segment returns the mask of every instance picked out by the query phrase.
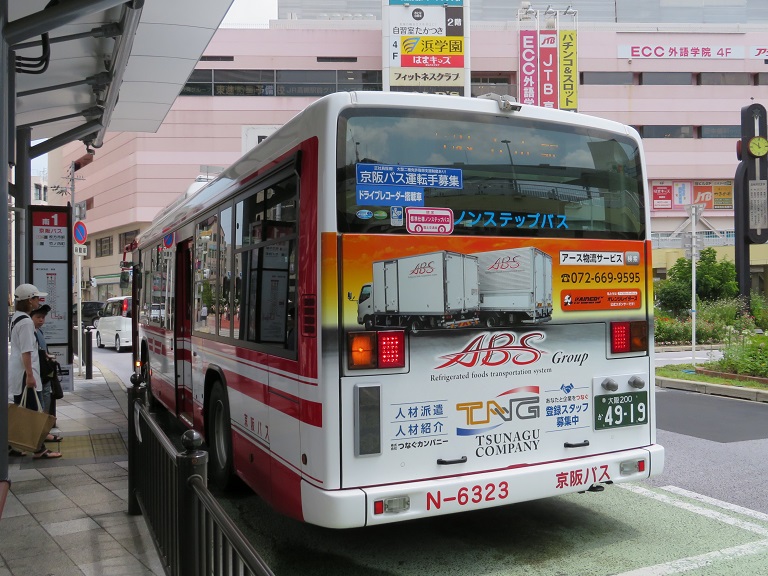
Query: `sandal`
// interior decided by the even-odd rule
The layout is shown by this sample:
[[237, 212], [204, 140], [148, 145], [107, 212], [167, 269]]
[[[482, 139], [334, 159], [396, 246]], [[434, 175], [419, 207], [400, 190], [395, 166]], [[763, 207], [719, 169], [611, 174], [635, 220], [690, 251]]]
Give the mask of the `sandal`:
[[33, 457], [35, 459], [52, 459], [61, 458], [62, 454], [57, 452], [53, 452], [47, 449], [35, 453]]
[[49, 434], [46, 438], [45, 442], [61, 442], [64, 438], [60, 436], [55, 434]]
[[27, 453], [13, 448], [9, 448], [8, 455], [10, 457], [23, 457], [27, 455]]

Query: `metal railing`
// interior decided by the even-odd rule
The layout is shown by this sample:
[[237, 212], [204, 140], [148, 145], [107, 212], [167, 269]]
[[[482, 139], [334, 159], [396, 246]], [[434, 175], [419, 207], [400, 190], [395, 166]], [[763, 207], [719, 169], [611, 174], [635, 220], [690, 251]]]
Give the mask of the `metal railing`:
[[[735, 232], [727, 230], [717, 233], [710, 231], [701, 231], [696, 233], [697, 237], [697, 243], [700, 247], [731, 246], [735, 245]], [[680, 249], [685, 248], [686, 241], [690, 244], [690, 232], [673, 236], [669, 233], [651, 233], [652, 245], [654, 249], [671, 248], [676, 248]]]
[[274, 574], [208, 490], [206, 477], [208, 454], [202, 450], [202, 436], [194, 430], [185, 431], [181, 440], [184, 451], [179, 453], [147, 409], [144, 402], [145, 388], [135, 385], [128, 388], [129, 410], [128, 416], [129, 456], [128, 479], [128, 512], [135, 515], [143, 513], [165, 571], [168, 576], [274, 576]]

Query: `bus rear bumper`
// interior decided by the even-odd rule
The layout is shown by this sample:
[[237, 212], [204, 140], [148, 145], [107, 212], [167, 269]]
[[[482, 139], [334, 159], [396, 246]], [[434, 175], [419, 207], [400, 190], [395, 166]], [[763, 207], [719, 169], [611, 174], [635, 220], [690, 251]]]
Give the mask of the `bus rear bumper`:
[[302, 511], [306, 522], [330, 528], [348, 528], [375, 525], [499, 506], [587, 490], [594, 485], [637, 481], [661, 474], [664, 468], [664, 447], [655, 444], [647, 447], [524, 467], [431, 480], [356, 489], [330, 491], [320, 489], [304, 481], [301, 482]]

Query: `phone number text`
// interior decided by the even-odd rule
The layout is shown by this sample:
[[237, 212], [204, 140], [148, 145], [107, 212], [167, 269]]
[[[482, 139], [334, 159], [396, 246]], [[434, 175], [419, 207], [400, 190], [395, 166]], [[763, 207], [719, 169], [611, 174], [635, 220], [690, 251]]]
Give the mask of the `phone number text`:
[[561, 283], [567, 283], [590, 284], [613, 284], [639, 283], [641, 279], [640, 272], [621, 272], [617, 273], [611, 272], [594, 273], [588, 272], [573, 272], [571, 273], [565, 273], [561, 275]]

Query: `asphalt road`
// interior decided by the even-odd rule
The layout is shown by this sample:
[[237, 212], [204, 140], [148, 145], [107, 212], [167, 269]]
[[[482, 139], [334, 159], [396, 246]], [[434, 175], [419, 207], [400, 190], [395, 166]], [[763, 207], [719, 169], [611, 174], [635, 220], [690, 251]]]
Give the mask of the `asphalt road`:
[[[609, 486], [603, 493], [575, 494], [493, 509], [363, 529], [335, 531], [299, 523], [275, 513], [246, 488], [218, 496], [224, 507], [278, 576], [490, 575], [497, 576], [655, 576], [673, 574], [696, 576], [768, 576], [768, 492], [763, 485], [768, 472], [768, 405], [666, 389], [657, 389], [658, 441], [666, 448], [666, 465], [662, 476], [638, 484]], [[126, 381], [131, 372], [130, 354], [94, 349], [94, 358]]]

